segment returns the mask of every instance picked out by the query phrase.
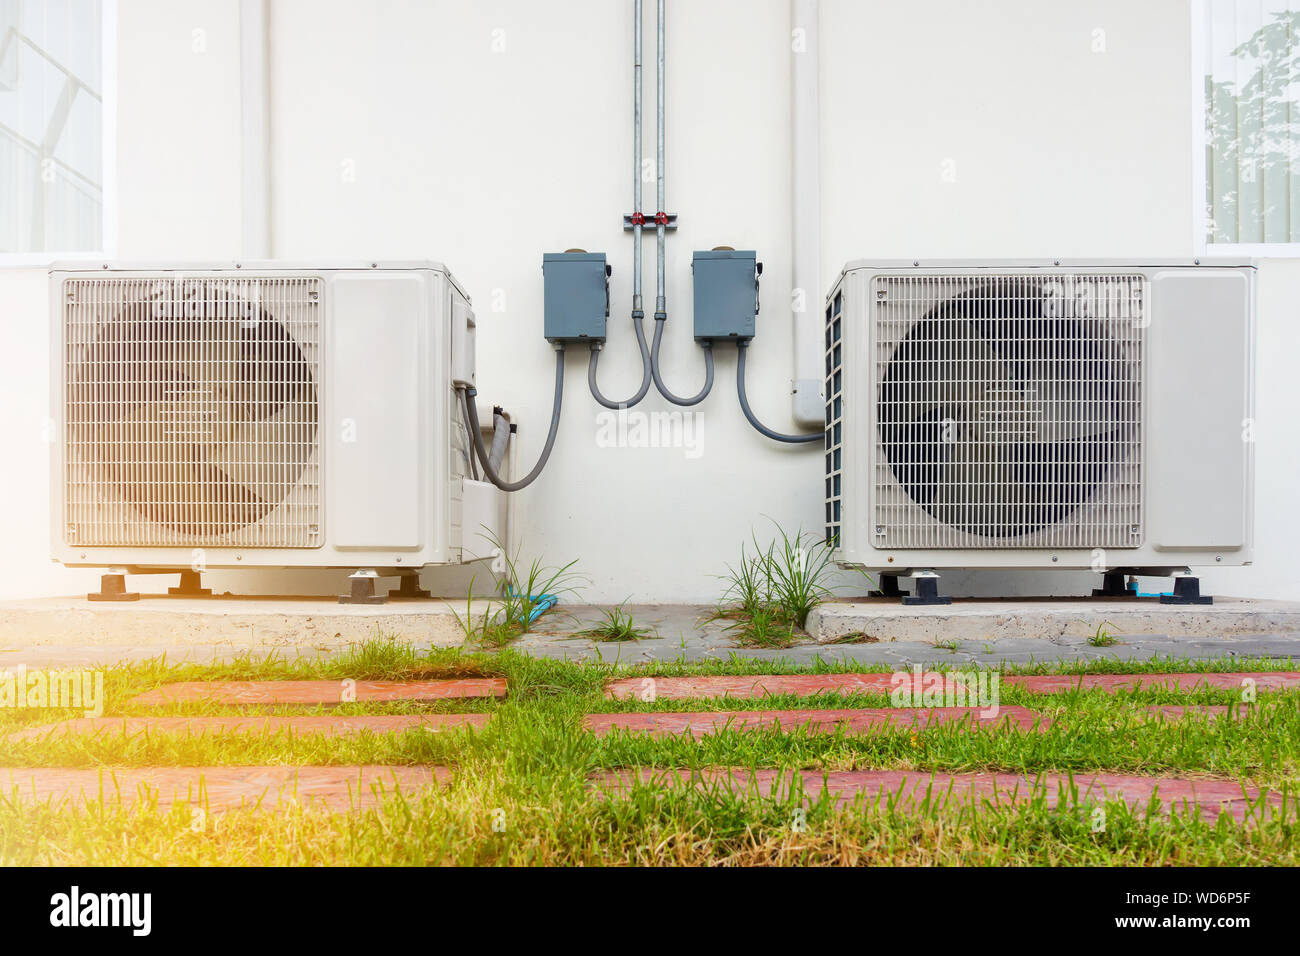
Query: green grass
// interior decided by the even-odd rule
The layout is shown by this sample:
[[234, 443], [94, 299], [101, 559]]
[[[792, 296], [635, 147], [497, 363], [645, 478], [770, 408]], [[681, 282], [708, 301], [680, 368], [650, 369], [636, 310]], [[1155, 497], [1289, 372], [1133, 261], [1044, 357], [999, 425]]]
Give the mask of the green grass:
[[576, 632], [579, 636], [584, 636], [600, 642], [618, 642], [635, 641], [652, 636], [650, 629], [637, 625], [630, 612], [625, 611], [623, 604], [604, 611], [604, 620], [594, 627]]
[[[1219, 865], [1300, 863], [1296, 814], [1241, 826], [1226, 818], [1211, 826], [1192, 816], [1132, 813], [1118, 803], [1108, 809], [1106, 832], [1093, 834], [1086, 806], [1050, 807], [1041, 799], [1025, 807], [992, 810], [928, 807], [906, 812], [882, 804], [846, 809], [815, 801], [806, 808], [806, 832], [790, 826], [801, 794], [763, 799], [752, 794], [639, 785], [611, 798], [592, 796], [587, 781], [591, 773], [624, 768], [770, 767], [785, 770], [895, 769], [1207, 775], [1278, 789], [1300, 786], [1300, 692], [1265, 692], [1236, 719], [1146, 720], [1141, 708], [1150, 703], [1238, 703], [1235, 691], [1034, 694], [1004, 685], [1001, 703], [1029, 705], [1054, 722], [1043, 734], [1009, 728], [964, 734], [957, 726], [858, 735], [728, 731], [698, 740], [621, 734], [596, 739], [580, 729], [584, 713], [617, 711], [889, 706], [885, 694], [711, 701], [609, 701], [601, 691], [609, 677], [884, 669], [820, 661], [802, 668], [775, 660], [664, 661], [635, 666], [541, 660], [507, 649], [494, 654], [441, 650], [418, 652], [397, 641], [374, 641], [334, 658], [305, 660], [244, 656], [222, 665], [172, 665], [160, 660], [111, 668], [105, 674], [106, 715], [250, 712], [203, 702], [142, 709], [129, 698], [164, 681], [292, 678], [375, 679], [503, 675], [511, 682], [508, 699], [420, 704], [362, 703], [330, 708], [264, 708], [259, 713], [375, 713], [487, 711], [494, 717], [482, 730], [343, 736], [237, 733], [191, 737], [122, 735], [0, 743], [0, 765], [88, 767], [285, 764], [441, 764], [454, 768], [453, 783], [446, 789], [392, 796], [377, 810], [341, 815], [306, 809], [209, 815], [205, 831], [194, 832], [189, 811], [99, 805], [73, 810], [26, 805], [0, 793], [0, 864], [130, 865], [141, 864], [749, 864], [753, 863]], [[1152, 662], [1087, 662], [1014, 668], [1035, 673], [1102, 671], [1144, 672], [1296, 669], [1294, 662], [1232, 659], [1193, 662], [1168, 658]], [[0, 709], [0, 731], [78, 715]], [[491, 829], [496, 809], [504, 810], [505, 831]]]

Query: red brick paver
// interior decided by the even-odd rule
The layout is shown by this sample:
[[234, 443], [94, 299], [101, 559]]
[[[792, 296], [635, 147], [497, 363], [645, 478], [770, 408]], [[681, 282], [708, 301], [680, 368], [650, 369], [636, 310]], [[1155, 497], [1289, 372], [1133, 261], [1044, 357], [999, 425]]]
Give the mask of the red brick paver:
[[490, 719], [488, 714], [418, 714], [414, 715], [282, 716], [140, 717], [81, 718], [16, 731], [5, 737], [6, 741], [40, 740], [65, 736], [100, 737], [133, 736], [142, 733], [188, 735], [232, 733], [274, 734], [287, 731], [295, 735], [318, 734], [332, 736], [369, 731], [376, 733], [398, 733], [413, 729], [434, 731], [465, 726], [480, 728]]
[[[889, 693], [894, 687], [891, 673], [859, 673], [855, 674], [823, 674], [623, 678], [606, 684], [606, 696], [612, 699], [675, 700], [730, 697], [743, 699], [784, 694], [807, 696], [818, 694]], [[1300, 689], [1300, 672], [1289, 672], [1225, 673], [1042, 675], [1007, 676], [1000, 679], [1004, 686], [1018, 686], [1037, 693], [1060, 693], [1078, 688], [1114, 691], [1134, 689], [1168, 688], [1186, 691], [1203, 688], [1241, 689], [1248, 678], [1261, 690]]]
[[503, 678], [468, 678], [462, 679], [405, 682], [390, 681], [297, 680], [293, 681], [203, 681], [166, 684], [134, 697], [134, 703], [148, 705], [200, 701], [230, 704], [334, 704], [352, 701], [416, 701], [461, 698], [506, 697], [507, 683]]
[[1189, 691], [1208, 688], [1238, 690], [1242, 689], [1246, 680], [1252, 680], [1256, 688], [1262, 690], [1300, 689], [1300, 672], [1256, 672], [1145, 674], [1029, 675], [1004, 677], [1002, 682], [1008, 686], [1019, 686], [1036, 693], [1059, 693], [1076, 689], [1099, 689], [1108, 691], [1162, 689]]
[[[1152, 721], [1167, 720], [1177, 720], [1187, 716], [1205, 716], [1209, 718], [1216, 718], [1227, 715], [1231, 709], [1228, 705], [1153, 705], [1145, 708], [1147, 718]], [[1248, 712], [1242, 708], [1238, 708], [1236, 714], [1238, 720]]]
[[1011, 726], [1026, 730], [1047, 728], [1048, 721], [1023, 706], [1000, 707], [996, 715], [983, 716], [980, 708], [955, 707], [947, 708], [888, 708], [672, 713], [634, 713], [590, 714], [584, 718], [584, 728], [600, 736], [617, 729], [633, 732], [646, 732], [656, 736], [686, 733], [702, 736], [729, 730], [775, 729], [788, 731], [805, 728], [814, 733], [832, 733], [842, 726], [849, 734], [891, 729], [920, 729], [954, 723], [983, 728]]
[[[1154, 795], [1164, 807], [1195, 808], [1211, 823], [1224, 811], [1240, 822], [1246, 818], [1248, 803], [1259, 800], [1260, 791], [1233, 781], [1078, 773], [1073, 778], [1061, 773], [1045, 773], [1038, 777], [1009, 773], [958, 773], [888, 770], [869, 771], [805, 771], [801, 773], [805, 797], [810, 804], [828, 790], [837, 804], [844, 807], [861, 798], [884, 806], [891, 800], [898, 809], [916, 809], [929, 792], [932, 804], [973, 806], [1022, 804], [1031, 800], [1037, 783], [1049, 808], [1060, 805], [1063, 788], [1069, 804], [1070, 787], [1077, 788], [1080, 803], [1097, 803], [1121, 800], [1138, 809], [1145, 808]], [[659, 786], [694, 786], [704, 789], [718, 786], [739, 794], [754, 793], [765, 796], [789, 794], [793, 772], [720, 768], [700, 771], [693, 778], [689, 770], [623, 770], [594, 775], [589, 780], [601, 793], [619, 793], [639, 780]], [[1269, 791], [1264, 799], [1269, 807], [1282, 807], [1281, 793]]]
[[720, 697], [750, 698], [783, 694], [809, 696], [819, 693], [888, 693], [891, 689], [891, 673], [862, 673], [858, 674], [713, 676], [681, 677], [638, 677], [615, 680], [606, 684], [606, 696], [612, 699], [667, 700], [698, 699]]
[[296, 803], [306, 807], [334, 810], [365, 809], [380, 803], [378, 789], [387, 794], [397, 789], [408, 794], [450, 781], [450, 772], [446, 767], [368, 766], [293, 767], [289, 766], [90, 769], [41, 768], [0, 768], [0, 793], [4, 798], [28, 804], [49, 804], [57, 808], [99, 803], [133, 805], [155, 795], [160, 807], [181, 801], [219, 812], [246, 806], [269, 810], [286, 808]]

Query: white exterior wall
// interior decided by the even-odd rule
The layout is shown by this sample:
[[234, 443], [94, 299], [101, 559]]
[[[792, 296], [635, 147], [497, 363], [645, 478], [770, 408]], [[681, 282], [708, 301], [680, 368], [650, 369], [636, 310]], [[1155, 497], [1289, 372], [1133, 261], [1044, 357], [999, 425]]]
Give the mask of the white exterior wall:
[[[475, 299], [481, 398], [510, 407], [521, 426], [520, 465], [526, 468], [542, 445], [549, 411], [553, 355], [542, 337], [541, 253], [575, 247], [606, 252], [614, 269], [609, 340], [600, 374], [606, 395], [628, 395], [641, 375], [630, 324], [631, 242], [620, 221], [631, 208], [631, 0], [370, 3], [275, 0], [271, 3], [271, 233], [277, 258], [433, 258], [445, 261]], [[822, 290], [846, 260], [859, 257], [1186, 256], [1193, 254], [1191, 16], [1186, 0], [1052, 4], [1022, 0], [936, 0], [915, 4], [822, 0]], [[747, 426], [734, 397], [735, 349], [719, 346], [716, 390], [704, 404], [700, 455], [681, 448], [598, 448], [598, 407], [586, 390], [586, 349], [569, 356], [564, 421], [548, 471], [516, 500], [516, 535], [526, 555], [579, 563], [592, 582], [586, 600], [710, 601], [752, 529], [822, 527], [821, 460], [817, 451], [775, 446]], [[680, 395], [698, 389], [703, 361], [692, 340], [690, 252], [724, 244], [760, 252], [763, 308], [749, 363], [751, 402], [767, 425], [790, 431], [789, 6], [787, 0], [669, 0], [666, 203], [682, 224], [668, 239], [666, 378]], [[220, 0], [119, 0], [118, 258], [237, 259], [240, 233], [238, 5]], [[6, 347], [0, 353], [7, 461], [0, 596], [82, 591], [94, 574], [51, 567], [46, 556], [47, 455], [42, 436], [48, 363], [44, 275], [37, 271], [0, 270]], [[1208, 573], [1207, 592], [1300, 598], [1300, 585], [1287, 565], [1300, 517], [1292, 486], [1297, 471], [1300, 332], [1291, 305], [1300, 295], [1300, 260], [1265, 261], [1260, 274], [1257, 567]], [[1056, 575], [951, 575], [944, 586], [959, 593], [1074, 592], [1093, 581]], [[341, 576], [296, 574], [266, 581], [228, 574], [213, 584], [242, 591], [335, 590]], [[654, 2], [647, 0], [645, 156], [654, 157]], [[648, 306], [653, 306], [654, 252], [650, 233], [644, 260]], [[635, 411], [671, 410], [654, 391]], [[1092, 52], [1101, 29], [1106, 52]]]

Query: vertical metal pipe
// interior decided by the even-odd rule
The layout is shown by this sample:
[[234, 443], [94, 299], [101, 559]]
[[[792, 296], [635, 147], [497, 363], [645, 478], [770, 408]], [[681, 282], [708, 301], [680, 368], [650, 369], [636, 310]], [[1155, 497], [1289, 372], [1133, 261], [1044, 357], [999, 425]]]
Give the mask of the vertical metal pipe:
[[665, 275], [665, 225], [660, 215], [665, 209], [665, 176], [664, 172], [665, 140], [665, 0], [657, 0], [657, 148], [656, 163], [657, 185], [657, 216], [659, 220], [656, 225], [657, 263], [656, 319], [666, 318]]
[[796, 422], [805, 427], [824, 425], [823, 370], [824, 353], [820, 279], [819, 93], [818, 84], [819, 63], [818, 0], [791, 0], [791, 31], [802, 31], [803, 45], [791, 45], [791, 121], [792, 243], [793, 289], [802, 291], [803, 310], [792, 313], [794, 370], [793, 412]]
[[[642, 80], [643, 24], [643, 0], [634, 0], [634, 161], [633, 165], [634, 183], [634, 214], [642, 213], [642, 107], [643, 101]], [[633, 309], [634, 319], [643, 315], [642, 292], [642, 225], [636, 221], [639, 217], [634, 217], [633, 233], [634, 237]]]
[[241, 257], [262, 259], [271, 258], [270, 189], [269, 70], [268, 53], [269, 12], [268, 0], [241, 0], [239, 22], [240, 53], [241, 161]]

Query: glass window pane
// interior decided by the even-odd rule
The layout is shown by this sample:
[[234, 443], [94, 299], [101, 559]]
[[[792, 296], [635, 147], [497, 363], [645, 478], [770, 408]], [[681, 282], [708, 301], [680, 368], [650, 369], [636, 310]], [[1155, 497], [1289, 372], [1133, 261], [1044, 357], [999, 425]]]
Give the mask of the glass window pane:
[[1206, 141], [1206, 240], [1210, 243], [1300, 243], [1300, 179], [1298, 175], [1296, 123], [1300, 122], [1300, 73], [1295, 60], [1300, 54], [1300, 3], [1295, 0], [1211, 0], [1207, 5], [1204, 98]]
[[0, 0], [0, 186], [6, 201], [0, 208], [0, 253], [52, 253], [97, 251], [103, 248], [103, 111], [102, 4], [97, 0]]

